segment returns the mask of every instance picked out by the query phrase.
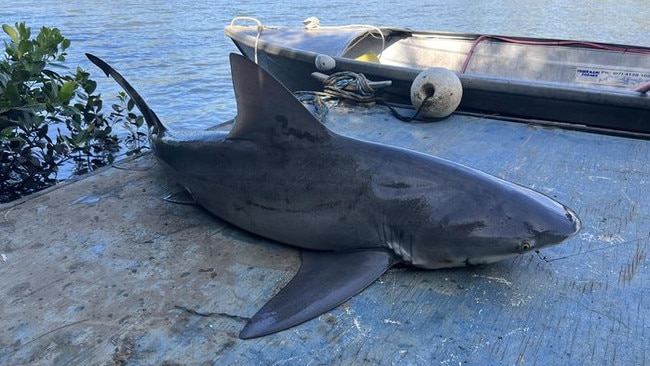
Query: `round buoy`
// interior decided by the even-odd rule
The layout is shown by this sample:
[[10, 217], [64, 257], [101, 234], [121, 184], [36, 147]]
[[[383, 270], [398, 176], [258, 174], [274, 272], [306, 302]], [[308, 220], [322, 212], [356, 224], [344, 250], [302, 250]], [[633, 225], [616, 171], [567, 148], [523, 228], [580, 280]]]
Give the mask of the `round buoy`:
[[456, 110], [460, 103], [462, 96], [462, 85], [457, 75], [453, 72], [444, 68], [437, 67], [424, 70], [415, 78], [411, 86], [411, 101], [416, 110], [419, 109], [423, 102], [426, 101], [420, 112], [421, 115], [430, 118], [443, 118], [448, 116]]
[[330, 71], [336, 67], [336, 61], [331, 57], [327, 55], [322, 54], [318, 54], [320, 55], [317, 55], [315, 61], [315, 65], [318, 70], [322, 72]]

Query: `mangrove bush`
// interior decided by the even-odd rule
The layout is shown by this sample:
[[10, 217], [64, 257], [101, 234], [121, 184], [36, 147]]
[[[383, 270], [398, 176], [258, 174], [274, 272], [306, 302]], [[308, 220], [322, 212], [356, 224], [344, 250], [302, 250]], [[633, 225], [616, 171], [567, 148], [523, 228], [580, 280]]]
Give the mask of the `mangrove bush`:
[[[79, 67], [72, 71], [63, 65], [70, 43], [57, 28], [42, 27], [35, 37], [25, 23], [16, 23], [15, 26], [3, 25], [3, 30], [10, 39], [4, 42], [5, 49], [4, 56], [0, 61], [0, 202], [6, 202], [56, 184], [58, 169], [65, 163], [74, 162], [74, 172], [79, 174], [113, 162], [122, 142], [127, 143], [130, 153], [137, 152], [147, 147], [143, 144], [145, 134], [139, 130], [143, 123], [142, 116], [133, 113], [134, 103], [122, 92], [108, 115], [103, 114], [103, 101], [100, 94], [95, 94], [96, 82], [91, 79], [89, 73]], [[112, 128], [117, 123], [124, 124], [128, 133], [124, 141], [120, 141]]]

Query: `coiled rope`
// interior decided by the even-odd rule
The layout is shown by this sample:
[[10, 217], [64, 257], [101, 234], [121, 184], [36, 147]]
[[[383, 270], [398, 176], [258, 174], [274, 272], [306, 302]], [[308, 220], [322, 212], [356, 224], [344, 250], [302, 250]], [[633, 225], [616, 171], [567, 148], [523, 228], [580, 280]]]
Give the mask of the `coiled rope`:
[[333, 96], [362, 103], [368, 103], [375, 102], [377, 98], [375, 96], [375, 89], [369, 85], [369, 80], [362, 74], [349, 71], [341, 71], [333, 74], [326, 79], [324, 83], [324, 88], [325, 92]]
[[369, 84], [371, 83], [364, 74], [347, 71], [342, 71], [333, 74], [323, 81], [324, 87], [324, 92], [308, 91], [300, 91], [295, 93], [299, 100], [313, 103], [319, 118], [324, 118], [327, 113], [327, 101], [333, 101], [336, 106], [340, 100], [364, 104], [374, 103], [385, 106], [390, 110], [394, 117], [404, 122], [430, 122], [443, 119], [428, 119], [425, 121], [416, 121], [422, 110], [433, 94], [426, 97], [413, 116], [405, 116], [399, 113], [396, 108], [387, 103], [384, 99], [375, 96], [376, 90]]

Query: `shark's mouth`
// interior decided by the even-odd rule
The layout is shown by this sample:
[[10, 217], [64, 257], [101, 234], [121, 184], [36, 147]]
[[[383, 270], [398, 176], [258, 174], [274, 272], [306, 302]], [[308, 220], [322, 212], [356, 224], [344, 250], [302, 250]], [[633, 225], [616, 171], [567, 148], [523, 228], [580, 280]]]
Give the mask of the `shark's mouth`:
[[481, 257], [467, 258], [463, 261], [466, 266], [473, 266], [478, 265], [489, 264], [501, 261], [519, 255], [519, 253], [511, 253], [513, 254], [491, 255]]

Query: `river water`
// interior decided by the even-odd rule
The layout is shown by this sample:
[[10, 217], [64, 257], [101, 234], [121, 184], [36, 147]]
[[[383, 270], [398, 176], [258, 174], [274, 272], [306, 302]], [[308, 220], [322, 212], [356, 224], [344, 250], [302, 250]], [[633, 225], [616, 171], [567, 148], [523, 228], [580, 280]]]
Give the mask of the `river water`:
[[[35, 31], [42, 26], [58, 27], [72, 42], [66, 64], [73, 69], [78, 65], [92, 73], [91, 77], [99, 82], [98, 90], [106, 98], [111, 97], [120, 89], [83, 57], [85, 52], [93, 53], [105, 59], [126, 76], [165, 122], [181, 127], [204, 128], [233, 117], [235, 112], [234, 98], [231, 87], [228, 54], [237, 50], [223, 32], [223, 28], [234, 16], [255, 16], [265, 24], [286, 25], [300, 25], [307, 16], [317, 16], [324, 25], [360, 24], [387, 25], [436, 30], [589, 40], [650, 46], [650, 8], [646, 0], [525, 0], [447, 0], [431, 1], [425, 6], [422, 1], [407, 0], [399, 2], [380, 0], [370, 2], [348, 1], [246, 0], [240, 1], [122, 0], [115, 1], [97, 0], [72, 1], [68, 0], [18, 0], [0, 6], [0, 23], [25, 22]], [[2, 40], [9, 40], [3, 32]]]
[[[288, 0], [283, 2], [264, 0], [223, 1], [140, 0], [85, 0], [81, 2], [66, 0], [19, 0], [0, 6], [0, 23], [26, 22], [35, 33], [41, 26], [56, 27], [72, 42], [66, 63], [72, 70], [78, 66], [90, 71], [108, 105], [115, 102], [114, 96], [120, 89], [84, 57], [85, 52], [94, 53], [110, 63], [136, 87], [164, 122], [182, 128], [205, 128], [234, 117], [236, 109], [231, 85], [228, 54], [237, 50], [223, 32], [224, 27], [235, 16], [254, 16], [269, 25], [302, 25], [302, 20], [310, 16], [319, 17], [322, 25], [366, 24], [461, 32], [532, 36], [609, 42], [650, 46], [650, 7], [645, 0], [526, 0], [440, 0], [423, 5], [421, 1], [407, 0], [399, 2], [380, 0], [369, 2], [336, 0], [323, 2]], [[65, 179], [73, 166], [62, 168], [58, 179]], [[2, 40], [9, 40], [3, 32]]]

